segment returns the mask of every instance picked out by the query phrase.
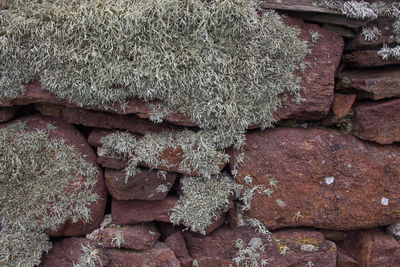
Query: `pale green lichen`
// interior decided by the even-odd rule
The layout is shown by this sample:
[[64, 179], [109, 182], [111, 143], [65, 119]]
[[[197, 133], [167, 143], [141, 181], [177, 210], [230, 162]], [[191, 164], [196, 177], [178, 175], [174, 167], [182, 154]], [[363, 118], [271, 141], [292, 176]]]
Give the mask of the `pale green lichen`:
[[25, 92], [24, 84], [39, 76], [43, 89], [80, 106], [98, 106], [106, 108], [116, 103], [126, 103], [129, 98], [138, 97], [144, 101], [159, 100], [153, 107], [152, 118], [157, 122], [173, 111], [180, 111], [202, 128], [217, 129], [224, 136], [241, 135], [249, 125], [259, 124], [263, 127], [271, 127], [274, 121], [274, 114], [281, 103], [279, 95], [283, 93], [293, 94], [299, 97], [299, 80], [296, 71], [309, 51], [305, 42], [298, 38], [300, 31], [283, 23], [279, 15], [272, 11], [258, 12], [248, 0], [220, 0], [210, 1], [188, 0], [152, 0], [148, 1], [106, 0], [9, 0], [4, 3], [5, 9], [0, 11], [0, 74], [0, 98], [13, 98]]
[[0, 266], [32, 266], [39, 263], [43, 252], [48, 251], [52, 246], [43, 230], [57, 230], [58, 227], [69, 219], [75, 222], [82, 220], [87, 223], [90, 219], [90, 211], [88, 205], [97, 200], [98, 196], [92, 191], [97, 181], [97, 171], [95, 167], [86, 161], [75, 147], [65, 144], [65, 140], [61, 138], [50, 138], [50, 129], [54, 129], [53, 124], [44, 129], [39, 129], [28, 132], [24, 123], [18, 122], [1, 129], [0, 130]]
[[182, 224], [190, 228], [190, 230], [204, 234], [206, 233], [206, 228], [212, 224], [212, 220], [219, 218], [230, 201], [234, 199], [241, 188], [241, 186], [235, 183], [231, 177], [225, 174], [221, 174], [211, 178], [199, 177], [192, 177], [186, 176], [181, 179], [181, 183], [183, 194], [180, 198], [177, 203], [170, 211], [170, 219], [173, 224]]
[[111, 242], [112, 246], [120, 248], [122, 243], [124, 243], [125, 239], [124, 241], [124, 236], [122, 231], [116, 231], [113, 236]]
[[82, 252], [79, 258], [78, 263], [74, 263], [72, 267], [94, 267], [99, 266], [97, 265], [103, 266], [103, 264], [101, 260], [99, 250], [94, 248], [90, 244], [86, 245], [82, 244], [81, 246], [81, 250]]
[[234, 263], [238, 266], [255, 267], [261, 267], [265, 266], [269, 261], [260, 257], [265, 250], [265, 246], [260, 238], [254, 237], [249, 241], [247, 246], [241, 238], [236, 240], [235, 245], [238, 250], [237, 252], [237, 256], [233, 259]]

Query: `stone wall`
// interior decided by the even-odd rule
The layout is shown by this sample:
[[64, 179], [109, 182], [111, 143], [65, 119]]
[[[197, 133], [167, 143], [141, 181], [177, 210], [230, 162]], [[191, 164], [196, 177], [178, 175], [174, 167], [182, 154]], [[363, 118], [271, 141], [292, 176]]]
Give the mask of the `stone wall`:
[[[395, 224], [400, 222], [400, 62], [393, 59], [382, 59], [377, 52], [384, 44], [393, 45], [392, 27], [393, 19], [381, 18], [372, 21], [350, 19], [334, 11], [312, 5], [311, 1], [264, 1], [261, 7], [277, 9], [287, 25], [295, 25], [301, 29], [300, 38], [308, 42], [311, 52], [307, 56], [308, 67], [301, 74], [301, 104], [286, 100], [276, 113], [276, 124], [274, 128], [262, 130], [256, 124], [247, 130], [245, 144], [238, 150], [228, 148], [229, 162], [218, 161], [220, 173], [232, 175], [242, 190], [239, 196], [230, 195], [229, 199], [217, 209], [204, 235], [195, 232], [194, 228], [182, 221], [180, 225], [173, 225], [170, 218], [171, 210], [185, 192], [181, 182], [187, 175], [198, 176], [194, 168], [182, 172], [183, 148], [178, 147], [161, 150], [162, 164], [151, 170], [147, 162], [138, 162], [142, 172], [126, 179], [126, 171], [130, 158], [125, 155], [114, 155], [103, 146], [103, 138], [118, 131], [125, 131], [138, 141], [149, 134], [169, 131], [180, 131], [189, 128], [194, 135], [198, 127], [184, 114], [175, 113], [156, 124], [149, 120], [150, 110], [146, 103], [136, 99], [130, 100], [126, 109], [104, 110], [78, 107], [43, 90], [39, 79], [28, 84], [26, 93], [13, 99], [3, 100], [0, 105], [0, 128], [21, 120], [28, 123], [31, 129], [52, 122], [66, 141], [78, 147], [100, 171], [99, 180], [95, 187], [100, 199], [91, 205], [91, 223], [66, 221], [57, 231], [48, 231], [53, 247], [42, 259], [42, 266], [74, 266], [82, 257], [93, 266], [322, 266], [398, 266], [400, 262], [400, 245], [397, 240]], [[367, 28], [379, 28], [379, 36], [367, 40], [363, 30]], [[235, 159], [241, 158], [240, 165]]]

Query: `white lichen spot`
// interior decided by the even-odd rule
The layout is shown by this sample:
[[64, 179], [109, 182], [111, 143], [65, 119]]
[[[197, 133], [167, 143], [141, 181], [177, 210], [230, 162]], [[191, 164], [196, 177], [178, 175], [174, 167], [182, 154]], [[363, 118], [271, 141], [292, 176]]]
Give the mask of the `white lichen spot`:
[[382, 197], [381, 201], [381, 205], [387, 206], [389, 203], [389, 199], [385, 198], [387, 197]]
[[277, 199], [275, 200], [277, 204], [281, 207], [286, 207], [286, 203], [282, 200], [281, 199]]
[[328, 185], [332, 184], [334, 181], [334, 177], [326, 177], [325, 179], [325, 183]]
[[316, 248], [314, 245], [310, 244], [304, 244], [301, 246], [301, 250], [304, 251], [311, 252], [315, 250]]

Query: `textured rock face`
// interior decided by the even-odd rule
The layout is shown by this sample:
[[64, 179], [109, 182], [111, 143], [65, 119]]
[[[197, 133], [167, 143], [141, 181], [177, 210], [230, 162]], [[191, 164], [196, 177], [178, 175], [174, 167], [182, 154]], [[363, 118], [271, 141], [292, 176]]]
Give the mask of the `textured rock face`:
[[169, 196], [163, 200], [146, 201], [138, 200], [127, 200], [123, 201], [112, 199], [112, 214], [113, 222], [120, 225], [127, 224], [133, 224], [141, 222], [159, 221], [164, 222], [170, 222], [169, 217], [169, 210], [177, 203], [177, 198]]
[[[258, 250], [253, 251], [259, 254], [255, 261], [261, 266], [261, 260], [267, 260], [269, 265], [274, 266], [307, 266], [307, 262], [312, 262], [313, 266], [336, 266], [336, 247], [334, 243], [330, 241], [326, 241], [321, 234], [315, 231], [303, 230], [285, 230], [274, 233], [275, 238], [281, 241], [268, 241], [266, 237], [260, 234], [256, 234], [252, 229], [240, 229], [232, 230], [225, 226], [218, 229], [206, 237], [189, 232], [184, 232], [184, 235], [190, 255], [197, 260], [200, 266], [219, 267], [231, 265], [235, 266], [233, 259], [239, 255], [239, 251], [235, 244], [238, 239], [242, 239], [246, 245], [254, 243], [259, 240], [264, 244], [264, 251]], [[285, 256], [281, 254], [283, 246], [287, 246], [290, 250]], [[243, 260], [239, 266], [246, 266]], [[246, 263], [250, 264], [250, 260]]]
[[105, 181], [108, 192], [116, 199], [121, 200], [160, 200], [164, 199], [171, 188], [174, 184], [177, 174], [173, 173], [165, 173], [165, 179], [161, 177], [158, 171], [144, 171], [132, 177], [129, 177], [126, 182], [126, 172], [107, 169], [105, 172]]
[[394, 238], [378, 229], [373, 229], [369, 230], [362, 230], [351, 233], [349, 239], [338, 244], [358, 261], [360, 267], [361, 266], [398, 266], [400, 259], [400, 245]]
[[398, 61], [392, 58], [384, 60], [381, 56], [378, 55], [377, 50], [365, 50], [363, 51], [356, 51], [346, 54], [344, 54], [342, 58], [342, 62], [348, 64], [346, 65], [357, 67], [377, 67], [389, 65], [393, 65], [398, 64]]
[[123, 226], [119, 228], [113, 227], [103, 229], [98, 232], [98, 241], [102, 243], [105, 248], [124, 248], [136, 250], [146, 250], [152, 248], [160, 236], [158, 229], [152, 224], [145, 224], [141, 225], [139, 224], [137, 225], [131, 225]]
[[115, 250], [109, 250], [110, 263], [106, 267], [140, 267], [144, 266], [153, 267], [179, 267], [180, 265], [179, 261], [175, 256], [173, 251], [167, 246], [161, 242], [157, 242], [152, 249], [145, 251], [140, 252], [132, 251], [126, 251], [114, 249]]
[[395, 68], [391, 69], [379, 69], [357, 70], [352, 70], [340, 72], [337, 76], [339, 80], [338, 79], [337, 89], [342, 90], [355, 90], [357, 93], [357, 97], [362, 98], [367, 98], [371, 99], [376, 100], [387, 98], [400, 97], [400, 70]]
[[48, 231], [47, 234], [54, 236], [80, 236], [89, 233], [98, 227], [103, 219], [107, 198], [102, 171], [96, 163], [96, 156], [95, 154], [83, 135], [71, 125], [59, 120], [57, 120], [35, 115], [20, 119], [25, 122], [27, 130], [44, 129], [50, 122], [57, 128], [50, 131], [50, 137], [60, 137], [64, 139], [66, 144], [73, 146], [84, 156], [85, 160], [97, 167], [98, 173], [98, 178], [97, 183], [93, 191], [99, 196], [97, 201], [92, 203], [89, 205], [91, 213], [91, 220], [88, 224], [80, 220], [74, 224], [71, 220], [60, 226], [58, 231]]
[[[310, 226], [324, 229], [345, 230], [385, 225], [398, 221], [400, 216], [398, 212], [399, 202], [398, 193], [400, 189], [400, 149], [396, 146], [381, 146], [363, 142], [352, 136], [325, 129], [314, 129], [279, 128], [260, 132], [254, 132], [247, 135], [246, 144], [243, 148], [244, 162], [238, 169], [237, 182], [244, 185], [245, 190], [261, 184], [274, 191], [269, 197], [263, 193], [255, 193], [251, 202], [251, 209], [245, 212], [245, 216], [258, 219], [270, 229], [293, 226]], [[248, 175], [253, 178], [252, 184], [246, 184], [243, 178]]]
[[18, 107], [10, 107], [8, 108], [0, 108], [0, 123], [6, 122], [13, 118], [18, 110]]
[[366, 102], [355, 105], [354, 110], [354, 123], [353, 134], [358, 137], [365, 140], [374, 141], [383, 144], [389, 144], [400, 141], [400, 98], [383, 102]]

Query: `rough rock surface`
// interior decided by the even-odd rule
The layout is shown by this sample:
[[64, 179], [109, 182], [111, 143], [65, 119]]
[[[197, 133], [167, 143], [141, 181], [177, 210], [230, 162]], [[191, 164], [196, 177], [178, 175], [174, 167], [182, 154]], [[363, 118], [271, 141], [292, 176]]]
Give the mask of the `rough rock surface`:
[[133, 251], [129, 251], [114, 249], [108, 251], [110, 256], [110, 263], [105, 267], [144, 267], [142, 266], [151, 267], [179, 267], [180, 264], [174, 253], [168, 246], [161, 242], [157, 242], [152, 249], [147, 250], [139, 252]]
[[[225, 226], [218, 229], [205, 237], [201, 235], [189, 232], [183, 232], [189, 252], [192, 257], [197, 260], [200, 266], [214, 267], [227, 266], [231, 264], [235, 266], [233, 259], [238, 256], [238, 250], [235, 246], [236, 240], [242, 239], [246, 245], [252, 240], [253, 242], [261, 240], [265, 246], [264, 252], [257, 250], [254, 251], [261, 252], [257, 261], [259, 267], [262, 259], [268, 260], [269, 266], [307, 266], [307, 262], [312, 262], [313, 266], [321, 266], [332, 267], [336, 266], [336, 247], [333, 242], [325, 240], [322, 234], [316, 231], [304, 230], [301, 229], [277, 231], [273, 236], [281, 241], [268, 241], [267, 237], [257, 233], [252, 229], [247, 229], [243, 228], [232, 230]], [[282, 249], [286, 246], [290, 249], [285, 255], [281, 255]], [[243, 261], [240, 266], [245, 266]]]
[[51, 105], [37, 104], [36, 108], [41, 114], [58, 118], [72, 124], [88, 126], [89, 127], [93, 127], [109, 129], [121, 129], [128, 130], [132, 132], [142, 134], [180, 129], [180, 127], [165, 123], [156, 124], [147, 119], [142, 119], [135, 115], [121, 115], [110, 113], [74, 108], [69, 108], [57, 105]]
[[339, 247], [337, 247], [337, 258], [336, 267], [358, 267], [360, 266], [356, 260], [349, 255], [349, 254]]
[[[138, 224], [136, 225], [129, 225], [123, 226], [119, 228], [115, 227], [111, 227], [101, 230], [100, 229], [96, 235], [98, 238], [97, 240], [102, 243], [105, 248], [124, 248], [136, 250], [146, 250], [152, 248], [160, 236], [158, 229], [156, 228], [154, 224]], [[122, 236], [122, 239], [117, 238]]]
[[[392, 224], [400, 219], [398, 209], [400, 202], [398, 193], [400, 189], [400, 148], [394, 145], [388, 146], [383, 146], [361, 141], [353, 136], [326, 129], [275, 128], [270, 130], [250, 132], [246, 138], [246, 144], [242, 149], [245, 158], [243, 164], [238, 169], [237, 182], [244, 185], [245, 190], [260, 185], [273, 191], [269, 197], [262, 192], [255, 192], [251, 204], [251, 209], [245, 212], [245, 216], [258, 219], [270, 229], [298, 226], [310, 226], [323, 229], [340, 230], [346, 230]], [[249, 174], [253, 179], [252, 184], [246, 184], [243, 178]], [[241, 151], [236, 151], [232, 158]], [[231, 169], [235, 164], [231, 162]]]
[[[60, 226], [58, 231], [47, 231], [48, 234], [52, 236], [78, 236], [89, 233], [98, 227], [103, 219], [107, 198], [102, 171], [96, 163], [96, 156], [89, 144], [87, 142], [85, 137], [77, 130], [73, 126], [61, 121], [37, 115], [25, 117], [20, 120], [25, 122], [27, 131], [31, 131], [45, 128], [50, 122], [57, 128], [50, 131], [50, 137], [60, 137], [64, 139], [66, 144], [74, 146], [82, 155], [86, 155], [85, 159], [90, 163], [97, 167], [98, 173], [98, 180], [96, 186], [94, 187], [94, 191], [99, 197], [97, 201], [90, 204], [89, 206], [92, 220], [88, 223], [80, 220], [74, 224], [70, 219], [64, 224]], [[9, 124], [2, 124], [0, 127], [4, 127]]]
[[356, 98], [356, 94], [343, 94], [335, 93], [334, 98], [332, 105], [331, 112], [328, 118], [327, 118], [323, 121], [323, 125], [329, 126], [329, 125], [342, 123], [346, 118], [345, 117], [351, 114], [351, 109], [354, 102]]
[[382, 102], [368, 102], [360, 103], [354, 106], [353, 134], [358, 137], [365, 140], [374, 141], [383, 144], [389, 144], [400, 141], [400, 99], [395, 99]]
[[[304, 60], [311, 64], [305, 71], [299, 74], [302, 79], [301, 85], [302, 91], [302, 97], [306, 100], [299, 104], [294, 103], [289, 95], [288, 100], [277, 113], [277, 119], [286, 119], [290, 118], [303, 119], [317, 119], [321, 118], [328, 113], [333, 97], [334, 75], [340, 59], [343, 48], [343, 39], [335, 34], [316, 25], [304, 23], [302, 20], [293, 18], [284, 18], [285, 23], [292, 26], [294, 25], [300, 28], [302, 39], [311, 42], [310, 30], [318, 32], [323, 36], [314, 44], [310, 46], [311, 52]], [[158, 130], [163, 127], [156, 125], [145, 125], [144, 130], [140, 127], [135, 125], [130, 126], [122, 123], [123, 119], [114, 120], [112, 115], [107, 115], [99, 113], [101, 115], [92, 115], [87, 118], [83, 117], [79, 118], [79, 113], [90, 114], [90, 111], [77, 111], [77, 109], [67, 109], [63, 108], [57, 113], [53, 113], [54, 107], [38, 107], [44, 114], [49, 112], [60, 115], [70, 120], [80, 124], [105, 128], [116, 127], [116, 124], [124, 129], [127, 127], [141, 128], [133, 131], [147, 131], [149, 127]], [[35, 103], [60, 105], [73, 108], [77, 106], [57, 98], [53, 95], [42, 90], [40, 81], [36, 80], [27, 86], [27, 92], [15, 99], [0, 101], [0, 106], [24, 105]], [[127, 108], [123, 110], [117, 105], [106, 111], [119, 114], [136, 114], [142, 118], [149, 118], [150, 109], [148, 104], [137, 99], [133, 99], [128, 102]], [[177, 112], [163, 119], [168, 122], [178, 125], [189, 126], [195, 126], [188, 117], [183, 114]], [[105, 111], [94, 107], [90, 107], [87, 109]]]
[[166, 222], [170, 222], [169, 217], [169, 210], [175, 205], [177, 201], [176, 197], [169, 196], [162, 200], [145, 201], [141, 200], [120, 200], [112, 199], [112, 207], [111, 207], [113, 223], [121, 225], [128, 224], [133, 224], [143, 222], [157, 221]]
[[400, 69], [396, 68], [390, 68], [384, 69], [380, 68], [378, 69], [354, 70], [354, 69], [338, 73], [337, 78], [338, 78], [337, 89], [343, 91], [347, 91], [356, 92], [358, 98], [367, 98], [377, 100], [387, 98], [400, 97]]
[[373, 267], [384, 266], [398, 266], [400, 259], [400, 244], [392, 237], [386, 234], [379, 229], [370, 229], [368, 230], [363, 230], [355, 231], [349, 235], [351, 237], [345, 241], [344, 241], [337, 244], [358, 261], [359, 266], [369, 266]]
[[107, 169], [104, 174], [106, 186], [108, 191], [113, 198], [120, 200], [160, 200], [164, 199], [173, 185], [177, 176], [177, 173], [167, 173], [164, 180], [162, 176], [161, 177], [158, 171], [150, 171], [144, 170], [140, 173], [132, 177], [129, 177], [126, 182], [126, 174], [122, 171]]
[[0, 108], [0, 123], [6, 122], [12, 119], [16, 114], [18, 110], [18, 107], [7, 107], [3, 108]]
[[341, 61], [349, 66], [356, 67], [378, 67], [382, 66], [399, 64], [400, 63], [396, 60], [391, 58], [385, 60], [380, 56], [378, 55], [377, 50], [365, 50], [361, 51], [356, 51], [346, 54], [344, 54]]
[[102, 264], [97, 261], [95, 267], [103, 266], [107, 264], [109, 260], [106, 251], [98, 246], [94, 243], [89, 240], [84, 238], [79, 238], [74, 237], [62, 239], [58, 241], [53, 242], [53, 247], [48, 253], [43, 256], [42, 261], [42, 267], [53, 267], [57, 266], [64, 267], [71, 267], [78, 263], [80, 255], [83, 253], [81, 249], [83, 245], [87, 247], [89, 246], [94, 249], [97, 249], [99, 258], [100, 258]]

